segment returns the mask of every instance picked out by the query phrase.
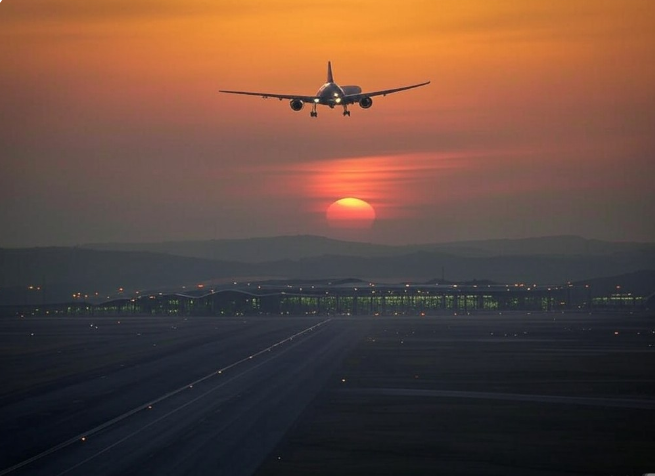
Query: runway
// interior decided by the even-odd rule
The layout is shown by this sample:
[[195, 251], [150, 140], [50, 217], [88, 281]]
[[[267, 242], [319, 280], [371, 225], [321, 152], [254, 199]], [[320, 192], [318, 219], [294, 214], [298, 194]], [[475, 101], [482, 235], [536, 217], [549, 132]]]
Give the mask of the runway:
[[[260, 320], [238, 332], [238, 323], [217, 324], [223, 337], [199, 346], [164, 354], [131, 367], [124, 364], [114, 372], [35, 394], [3, 407], [0, 420], [3, 430], [3, 470], [0, 474], [60, 475], [201, 474], [247, 475], [253, 472], [320, 389], [350, 346], [362, 338], [366, 323], [353, 324], [323, 319], [303, 319]], [[198, 378], [198, 369], [203, 369], [203, 374]], [[214, 326], [215, 320], [204, 323]]]
[[542, 476], [546, 475], [643, 474], [655, 469], [655, 432], [651, 423], [655, 404], [655, 321], [652, 316], [565, 314], [484, 314], [467, 316], [395, 317], [354, 317], [162, 318], [96, 319], [89, 318], [0, 320], [0, 368], [4, 385], [0, 389], [0, 475], [253, 475], [257, 476], [438, 474]]

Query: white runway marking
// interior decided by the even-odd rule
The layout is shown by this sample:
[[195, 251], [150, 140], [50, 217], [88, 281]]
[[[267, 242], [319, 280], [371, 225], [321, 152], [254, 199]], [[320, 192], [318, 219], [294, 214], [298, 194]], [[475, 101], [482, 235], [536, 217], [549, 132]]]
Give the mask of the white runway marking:
[[397, 388], [355, 388], [338, 390], [338, 392], [359, 395], [372, 395], [418, 397], [466, 398], [530, 402], [580, 405], [655, 410], [655, 400], [643, 399], [563, 396], [531, 394], [461, 391], [419, 389]]

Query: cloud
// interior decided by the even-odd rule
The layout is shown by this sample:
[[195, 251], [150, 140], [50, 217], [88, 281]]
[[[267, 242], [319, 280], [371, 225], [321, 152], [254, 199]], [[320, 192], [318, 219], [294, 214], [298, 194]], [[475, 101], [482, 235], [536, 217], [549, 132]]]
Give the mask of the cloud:
[[257, 177], [266, 182], [255, 187], [268, 197], [293, 197], [304, 205], [305, 211], [322, 214], [333, 201], [346, 197], [355, 197], [371, 203], [380, 213], [379, 219], [393, 218], [408, 214], [436, 198], [443, 190], [448, 190], [447, 179], [473, 167], [478, 154], [469, 152], [457, 153], [424, 152], [342, 158], [322, 159], [303, 164], [249, 167], [241, 172], [245, 175]]

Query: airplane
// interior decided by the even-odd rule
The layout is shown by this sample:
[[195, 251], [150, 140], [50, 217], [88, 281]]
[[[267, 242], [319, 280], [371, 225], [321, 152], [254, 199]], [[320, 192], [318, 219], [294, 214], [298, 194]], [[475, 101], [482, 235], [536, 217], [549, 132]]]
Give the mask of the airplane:
[[303, 109], [305, 103], [310, 103], [312, 107], [310, 114], [311, 117], [317, 117], [317, 113], [316, 109], [318, 104], [328, 106], [332, 109], [338, 105], [343, 106], [343, 116], [350, 116], [348, 105], [358, 103], [363, 109], [367, 109], [371, 107], [373, 103], [372, 97], [381, 95], [384, 96], [393, 93], [428, 85], [430, 81], [403, 87], [363, 93], [361, 87], [352, 85], [341, 87], [334, 82], [330, 60], [328, 61], [327, 72], [327, 82], [320, 87], [315, 96], [293, 95], [227, 90], [218, 90], [222, 93], [260, 96], [266, 99], [270, 97], [281, 100], [286, 99], [290, 100], [290, 106], [293, 111], [299, 111]]

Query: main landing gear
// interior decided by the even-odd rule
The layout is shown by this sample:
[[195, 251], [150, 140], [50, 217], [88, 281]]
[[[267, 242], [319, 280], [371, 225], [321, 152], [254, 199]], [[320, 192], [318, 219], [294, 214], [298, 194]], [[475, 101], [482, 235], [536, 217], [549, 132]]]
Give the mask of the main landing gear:
[[[310, 117], [317, 117], [317, 106], [314, 102], [314, 104], [312, 104], [312, 109], [310, 112]], [[343, 112], [343, 116], [350, 116], [350, 110], [349, 112], [346, 105], [344, 105], [343, 108], [344, 108]]]

